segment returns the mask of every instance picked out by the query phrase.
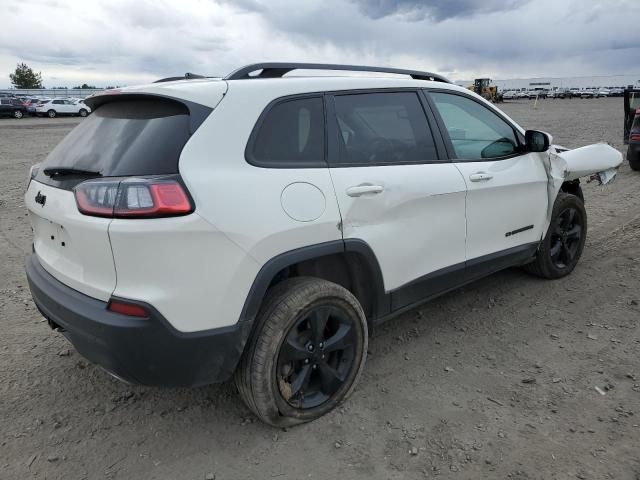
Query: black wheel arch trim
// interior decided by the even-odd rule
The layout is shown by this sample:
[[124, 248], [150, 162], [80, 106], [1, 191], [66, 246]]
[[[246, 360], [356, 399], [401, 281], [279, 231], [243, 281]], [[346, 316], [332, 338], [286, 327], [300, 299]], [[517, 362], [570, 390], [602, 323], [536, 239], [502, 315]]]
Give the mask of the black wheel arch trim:
[[280, 254], [266, 262], [259, 271], [255, 278], [245, 301], [240, 317], [239, 322], [253, 322], [257, 316], [259, 310], [267, 291], [278, 273], [288, 267], [303, 261], [330, 255], [350, 252], [360, 255], [369, 270], [375, 295], [372, 314], [373, 319], [389, 313], [390, 303], [384, 288], [382, 273], [376, 257], [372, 249], [365, 241], [358, 239], [345, 239], [325, 242], [318, 244], [302, 247]]

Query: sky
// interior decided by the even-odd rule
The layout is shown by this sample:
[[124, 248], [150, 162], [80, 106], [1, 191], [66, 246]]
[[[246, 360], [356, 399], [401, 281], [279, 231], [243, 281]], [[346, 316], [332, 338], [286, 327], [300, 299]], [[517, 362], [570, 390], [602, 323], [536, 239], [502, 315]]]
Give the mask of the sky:
[[98, 86], [139, 84], [188, 72], [217, 76], [224, 75], [245, 64], [268, 61], [320, 62], [391, 66], [437, 72], [455, 80], [488, 77], [496, 79], [531, 77], [623, 74], [640, 72], [640, 0], [292, 0], [49, 0], [0, 0], [0, 88], [10, 87], [8, 75], [20, 61], [43, 73], [45, 87], [70, 86], [85, 83]]

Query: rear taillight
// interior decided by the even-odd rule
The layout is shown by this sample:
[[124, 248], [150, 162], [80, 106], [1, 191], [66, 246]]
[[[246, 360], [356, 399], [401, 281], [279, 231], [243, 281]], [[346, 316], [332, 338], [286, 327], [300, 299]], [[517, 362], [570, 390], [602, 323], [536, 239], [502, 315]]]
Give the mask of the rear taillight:
[[629, 138], [633, 141], [640, 141], [640, 133], [632, 133]]
[[193, 210], [193, 206], [187, 191], [177, 177], [152, 177], [151, 178], [103, 179], [88, 180], [77, 185], [74, 190], [77, 205], [80, 212], [86, 215], [113, 218], [152, 218], [176, 216], [190, 214]]
[[128, 316], [139, 317], [148, 317], [149, 315], [145, 308], [137, 304], [124, 301], [112, 298], [107, 305], [107, 309], [115, 313]]

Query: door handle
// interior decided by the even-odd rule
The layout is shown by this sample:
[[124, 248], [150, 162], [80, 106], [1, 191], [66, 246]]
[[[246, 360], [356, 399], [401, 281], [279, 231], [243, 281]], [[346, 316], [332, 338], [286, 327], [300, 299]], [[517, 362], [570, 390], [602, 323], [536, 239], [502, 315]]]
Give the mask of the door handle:
[[483, 172], [476, 172], [478, 173], [471, 174], [469, 177], [470, 181], [474, 182], [487, 181], [493, 178], [493, 175]]
[[351, 197], [357, 197], [368, 194], [378, 194], [384, 191], [384, 187], [380, 185], [362, 184], [361, 185], [349, 187], [346, 191], [347, 195]]

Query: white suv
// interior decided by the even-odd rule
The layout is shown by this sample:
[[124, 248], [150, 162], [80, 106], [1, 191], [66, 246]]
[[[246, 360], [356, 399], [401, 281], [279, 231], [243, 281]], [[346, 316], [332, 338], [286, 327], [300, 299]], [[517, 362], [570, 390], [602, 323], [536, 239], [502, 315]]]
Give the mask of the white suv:
[[85, 105], [83, 101], [78, 101], [73, 99], [57, 98], [56, 99], [44, 100], [36, 105], [35, 110], [36, 115], [41, 116], [45, 115], [51, 118], [61, 115], [78, 115], [85, 118], [91, 112], [91, 108]]
[[[587, 220], [578, 178], [599, 171], [607, 181], [623, 159], [620, 153], [603, 143], [570, 151], [551, 146], [548, 134], [524, 130], [483, 98], [432, 73], [370, 67], [308, 64], [259, 64], [245, 67], [224, 78], [202, 78], [192, 75], [144, 86], [108, 91], [85, 100], [95, 113], [75, 128], [32, 173], [25, 198], [33, 227], [35, 245], [25, 265], [33, 298], [52, 328], [62, 331], [81, 354], [123, 380], [150, 385], [192, 386], [227, 380], [233, 376], [244, 401], [263, 421], [280, 426], [309, 421], [331, 410], [353, 390], [365, 362], [370, 326], [433, 297], [504, 268], [516, 265], [545, 278], [560, 278], [573, 270], [585, 244]], [[388, 72], [392, 76], [280, 77], [297, 69]]]

